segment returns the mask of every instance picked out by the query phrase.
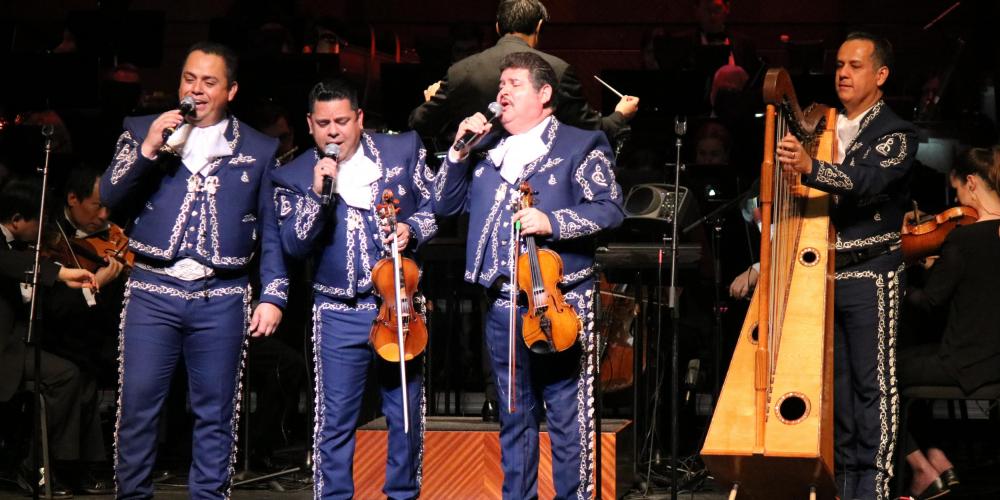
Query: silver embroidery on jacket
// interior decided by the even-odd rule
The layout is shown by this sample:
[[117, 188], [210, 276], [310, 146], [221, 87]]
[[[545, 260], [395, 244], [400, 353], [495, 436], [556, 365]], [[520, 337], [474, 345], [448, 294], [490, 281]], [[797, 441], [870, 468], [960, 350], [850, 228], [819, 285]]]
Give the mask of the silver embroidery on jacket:
[[112, 174], [110, 180], [112, 185], [117, 184], [128, 172], [138, 159], [139, 149], [137, 142], [134, 140], [130, 132], [126, 130], [121, 135], [118, 140], [117, 149], [113, 164], [111, 166]]
[[597, 232], [601, 230], [600, 226], [570, 209], [562, 209], [554, 210], [551, 214], [555, 217], [559, 230], [559, 239], [571, 239], [589, 235]]
[[897, 243], [900, 239], [900, 232], [889, 232], [880, 235], [876, 235], [860, 239], [841, 241], [839, 233], [837, 239], [835, 246], [836, 250], [848, 250], [858, 248], [864, 248], [888, 242]]

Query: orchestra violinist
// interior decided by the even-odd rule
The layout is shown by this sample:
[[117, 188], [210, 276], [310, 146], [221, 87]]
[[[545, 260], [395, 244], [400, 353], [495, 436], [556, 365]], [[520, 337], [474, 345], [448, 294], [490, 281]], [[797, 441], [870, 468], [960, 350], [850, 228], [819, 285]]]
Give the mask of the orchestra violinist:
[[[38, 213], [41, 197], [40, 182], [36, 179], [11, 179], [0, 190], [0, 227], [5, 241], [0, 246], [0, 401], [8, 401], [17, 393], [28, 390], [28, 384], [35, 380], [35, 356], [24, 340], [28, 325], [32, 286], [24, 281], [34, 264], [34, 252], [28, 247], [36, 242], [40, 225]], [[53, 498], [65, 498], [72, 495], [72, 485], [88, 491], [106, 492], [108, 485], [91, 478], [76, 485], [64, 484], [60, 479], [76, 475], [76, 468], [87, 468], [89, 462], [104, 461], [103, 441], [101, 437], [94, 382], [74, 361], [50, 351], [51, 342], [45, 342], [40, 354], [40, 391], [47, 407], [48, 446], [51, 459], [58, 461], [51, 481]], [[80, 294], [81, 289], [98, 290], [94, 274], [89, 271], [62, 266], [43, 256], [40, 263], [39, 289], [35, 291], [45, 309], [38, 317], [51, 312], [46, 305], [57, 294]], [[29, 457], [22, 462], [16, 474], [20, 483], [34, 477], [29, 466], [38, 452], [33, 446], [29, 448]], [[53, 330], [46, 328], [42, 334], [43, 340]]]
[[[594, 458], [590, 451], [595, 436], [592, 407], [594, 348], [594, 235], [619, 225], [623, 219], [621, 190], [613, 174], [613, 155], [604, 134], [568, 126], [553, 116], [553, 99], [558, 80], [552, 67], [542, 57], [530, 52], [517, 52], [504, 57], [496, 101], [502, 106], [499, 131], [480, 113], [467, 117], [458, 126], [456, 137], [475, 136], [468, 146], [453, 146], [436, 177], [434, 212], [443, 217], [469, 212], [470, 220], [466, 246], [465, 281], [481, 285], [490, 300], [484, 328], [500, 398], [500, 435], [504, 498], [533, 498], [538, 495], [539, 425], [546, 418], [552, 449], [553, 481], [557, 498], [585, 497], [593, 482]], [[533, 297], [554, 296], [556, 287], [583, 324], [578, 335], [570, 335], [568, 349], [549, 348], [549, 336], [542, 317], [564, 306], [533, 304], [532, 310], [522, 307], [514, 281], [519, 266], [531, 273], [534, 264], [520, 265], [518, 255], [531, 244], [555, 253], [562, 260], [561, 278], [550, 280], [528, 286]], [[542, 354], [530, 351], [522, 334], [525, 314], [537, 317], [542, 339], [539, 351], [557, 351]], [[521, 207], [521, 181], [528, 181], [539, 193], [533, 206]]]
[[[1000, 382], [1000, 295], [995, 292], [1000, 278], [1000, 147], [973, 149], [960, 157], [950, 171], [950, 183], [957, 193], [957, 203], [979, 215], [974, 221], [960, 224], [944, 236], [922, 287], [910, 287], [905, 302], [917, 311], [946, 317], [940, 340], [907, 348], [899, 354], [899, 379], [901, 388], [912, 386], [959, 386], [966, 395], [987, 384]], [[929, 408], [917, 408], [912, 413], [909, 428], [900, 431], [911, 433], [902, 452], [913, 471], [909, 492], [919, 498], [934, 498], [953, 488], [959, 481], [953, 465], [941, 448], [930, 422]], [[933, 332], [915, 332], [926, 335]]]
[[[290, 259], [314, 259], [313, 345], [315, 358], [317, 404], [314, 444], [314, 493], [317, 498], [351, 498], [355, 492], [352, 472], [356, 428], [369, 366], [376, 363], [382, 406], [388, 425], [388, 456], [383, 494], [392, 499], [416, 498], [419, 494], [423, 432], [423, 358], [416, 349], [399, 356], [399, 336], [404, 337], [403, 345], [418, 337], [420, 319], [413, 296], [418, 272], [406, 262], [437, 230], [431, 207], [431, 174], [425, 169], [425, 152], [416, 133], [393, 135], [363, 132], [364, 111], [359, 108], [357, 91], [348, 83], [340, 80], [319, 82], [309, 93], [307, 123], [315, 145], [272, 174], [282, 249]], [[381, 195], [391, 189], [388, 206]], [[328, 206], [321, 202], [325, 192], [330, 197]], [[390, 360], [376, 357], [376, 349]], [[406, 272], [398, 282], [398, 270]]]
[[[128, 240], [120, 227], [110, 222], [110, 210], [100, 202], [98, 183], [102, 172], [87, 165], [79, 165], [70, 171], [61, 194], [63, 203], [53, 214], [52, 229], [48, 231], [49, 258], [67, 267], [85, 269], [94, 273], [100, 293], [93, 293], [90, 289], [75, 290], [64, 287], [55, 288], [48, 298], [45, 342], [45, 349], [75, 363], [81, 372], [81, 408], [86, 418], [81, 423], [81, 453], [84, 461], [91, 463], [90, 470], [81, 471], [92, 478], [100, 466], [106, 466], [104, 441], [102, 437], [98, 412], [97, 389], [115, 387], [117, 376], [117, 353], [115, 348], [124, 295], [124, 284], [132, 254], [127, 249]], [[112, 491], [111, 478], [99, 478], [100, 488], [90, 488], [108, 492]]]

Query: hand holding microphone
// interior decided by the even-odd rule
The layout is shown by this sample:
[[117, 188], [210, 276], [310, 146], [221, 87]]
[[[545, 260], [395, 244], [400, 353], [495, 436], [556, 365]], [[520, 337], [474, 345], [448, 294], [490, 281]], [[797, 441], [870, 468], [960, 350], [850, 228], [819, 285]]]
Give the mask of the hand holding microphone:
[[179, 109], [166, 112], [157, 117], [150, 126], [149, 130], [141, 146], [141, 151], [144, 156], [149, 159], [154, 159], [170, 137], [180, 125], [184, 123], [186, 117], [194, 112], [196, 103], [192, 96], [186, 96], [180, 103]]
[[[196, 107], [196, 103], [193, 97], [189, 95], [183, 98], [180, 103], [179, 106], [180, 115], [183, 121], [186, 117], [194, 112]], [[162, 136], [165, 143], [175, 131], [177, 125], [165, 128]]]
[[340, 145], [332, 143], [325, 146], [322, 153], [322, 157], [314, 168], [314, 178], [313, 189], [321, 198], [321, 202], [323, 206], [329, 206], [332, 197], [334, 180], [337, 173], [340, 150]]
[[491, 130], [493, 121], [501, 114], [502, 108], [500, 104], [496, 102], [492, 102], [488, 107], [490, 116], [488, 117], [481, 113], [477, 113], [467, 118], [460, 122], [456, 136], [458, 139], [453, 145], [452, 150], [458, 154], [459, 159], [467, 155], [469, 149], [473, 146], [486, 134]]

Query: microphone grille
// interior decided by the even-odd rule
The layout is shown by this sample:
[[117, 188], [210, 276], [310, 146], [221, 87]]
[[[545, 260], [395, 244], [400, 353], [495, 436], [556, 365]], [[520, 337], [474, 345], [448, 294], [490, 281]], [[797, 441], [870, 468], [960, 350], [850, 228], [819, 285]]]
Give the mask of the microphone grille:
[[184, 97], [181, 101], [179, 106], [181, 111], [183, 115], [190, 114], [195, 108], [196, 104], [195, 99], [189, 95]]
[[492, 102], [488, 105], [488, 109], [490, 112], [494, 117], [498, 115], [502, 112], [502, 106], [497, 102]]
[[335, 158], [335, 159], [339, 157], [340, 149], [340, 145], [335, 143], [330, 143], [325, 146], [324, 150], [324, 154], [326, 157]]

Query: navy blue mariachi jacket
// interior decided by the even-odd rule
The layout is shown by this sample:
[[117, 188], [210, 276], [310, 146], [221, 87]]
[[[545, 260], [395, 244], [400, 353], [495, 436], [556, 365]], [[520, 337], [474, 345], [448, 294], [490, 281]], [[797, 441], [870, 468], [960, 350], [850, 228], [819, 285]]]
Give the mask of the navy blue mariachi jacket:
[[909, 194], [908, 182], [910, 169], [918, 147], [918, 137], [913, 125], [897, 116], [883, 101], [878, 101], [862, 120], [857, 136], [845, 149], [845, 158], [839, 165], [813, 159], [811, 173], [803, 176], [804, 184], [835, 195], [830, 218], [836, 229], [836, 251], [855, 250], [885, 244], [898, 243]]
[[137, 214], [129, 231], [130, 249], [148, 261], [165, 265], [183, 258], [190, 258], [212, 268], [222, 270], [240, 270], [248, 265], [260, 242], [261, 301], [284, 307], [287, 300], [288, 281], [271, 203], [272, 191], [267, 172], [275, 167], [274, 153], [277, 147], [277, 140], [264, 135], [231, 116], [225, 135], [234, 154], [217, 158], [203, 175], [191, 173], [175, 155], [161, 154], [153, 161], [141, 154], [141, 145], [156, 115], [126, 118], [112, 162], [100, 180], [100, 196], [103, 203], [114, 209], [125, 209]]
[[370, 210], [349, 207], [338, 194], [325, 209], [312, 188], [314, 167], [320, 158], [314, 147], [271, 174], [275, 188], [273, 203], [280, 229], [282, 247], [290, 257], [303, 258], [316, 252], [317, 258], [313, 287], [317, 292], [334, 298], [351, 299], [372, 289], [372, 268], [385, 254], [379, 222], [374, 206], [378, 204], [385, 189], [391, 189], [399, 202], [397, 220], [411, 226], [411, 249], [429, 241], [438, 230], [431, 209], [431, 192], [433, 175], [425, 165], [426, 153], [416, 132], [397, 135], [363, 133], [357, 154], [362, 153], [376, 164], [382, 174], [372, 188], [375, 202]]
[[[623, 220], [621, 189], [614, 176], [610, 146], [603, 132], [579, 129], [562, 123], [553, 117], [541, 136], [548, 152], [524, 167], [522, 179], [527, 180], [536, 193], [534, 206], [549, 217], [554, 234], [536, 239], [538, 246], [556, 251], [564, 261], [562, 285], [572, 285], [592, 275], [594, 266], [595, 234], [602, 230], [617, 227]], [[509, 220], [514, 212], [511, 201], [518, 191], [518, 186], [507, 182], [500, 175], [500, 170], [484, 152], [509, 136], [505, 132], [483, 139], [488, 143], [475, 149], [464, 162], [454, 163], [447, 159], [437, 174], [434, 207], [436, 215], [447, 216], [469, 211], [470, 218], [466, 252], [465, 281], [489, 287], [500, 276], [508, 276], [508, 244], [511, 233]]]

